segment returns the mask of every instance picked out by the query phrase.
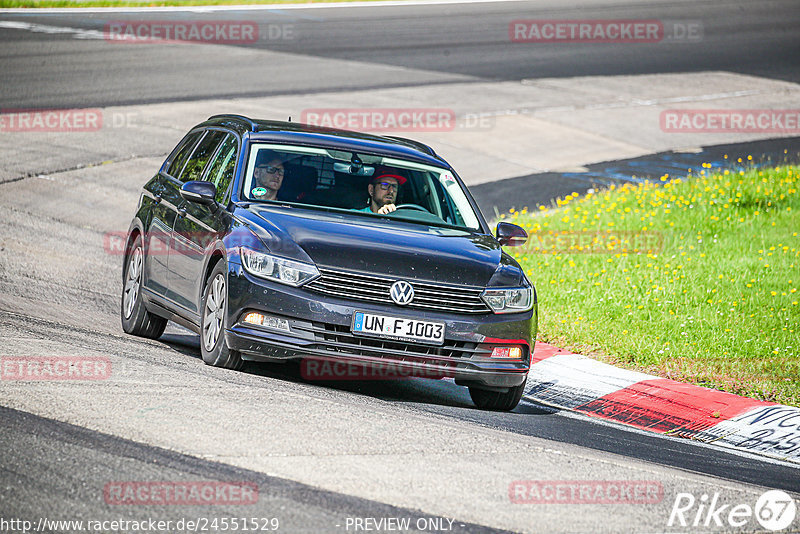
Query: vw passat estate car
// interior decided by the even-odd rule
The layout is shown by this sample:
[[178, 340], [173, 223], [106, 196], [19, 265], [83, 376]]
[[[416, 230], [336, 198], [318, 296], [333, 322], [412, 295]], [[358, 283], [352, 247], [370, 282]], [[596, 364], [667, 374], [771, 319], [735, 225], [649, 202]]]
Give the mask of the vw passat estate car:
[[517, 262], [501, 248], [523, 244], [528, 236], [522, 228], [501, 221], [493, 233], [456, 171], [428, 146], [411, 140], [220, 114], [193, 128], [178, 144], [143, 190], [127, 238], [123, 268], [121, 320], [126, 333], [157, 339], [171, 320], [200, 334], [202, 359], [212, 366], [240, 369], [245, 361], [269, 362], [298, 360], [364, 369], [402, 369], [408, 376], [447, 377], [467, 388], [477, 407], [495, 410], [512, 410], [522, 398], [537, 326], [537, 294]]

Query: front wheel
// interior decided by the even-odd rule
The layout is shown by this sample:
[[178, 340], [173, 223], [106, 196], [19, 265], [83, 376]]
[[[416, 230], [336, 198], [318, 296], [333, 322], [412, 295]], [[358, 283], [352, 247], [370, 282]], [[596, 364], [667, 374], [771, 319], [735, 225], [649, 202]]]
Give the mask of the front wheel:
[[208, 279], [203, 293], [202, 304], [201, 339], [201, 351], [204, 362], [209, 365], [236, 370], [243, 368], [244, 362], [238, 352], [228, 348], [225, 341], [224, 328], [228, 297], [226, 278], [225, 261], [219, 261], [213, 269]]
[[509, 411], [514, 409], [520, 401], [525, 387], [525, 382], [517, 386], [509, 388], [507, 392], [502, 393], [473, 387], [469, 387], [470, 396], [477, 407], [485, 410], [500, 411]]
[[144, 254], [141, 236], [137, 236], [126, 256], [123, 268], [123, 288], [121, 302], [121, 319], [123, 330], [127, 333], [138, 336], [154, 339], [160, 338], [166, 328], [167, 320], [148, 311], [143, 303], [141, 294], [145, 254]]

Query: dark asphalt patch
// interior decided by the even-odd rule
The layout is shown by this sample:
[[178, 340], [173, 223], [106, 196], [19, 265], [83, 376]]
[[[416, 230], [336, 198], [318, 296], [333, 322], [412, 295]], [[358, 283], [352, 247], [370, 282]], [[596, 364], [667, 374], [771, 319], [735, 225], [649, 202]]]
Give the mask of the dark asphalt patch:
[[[70, 520], [120, 520], [141, 521], [151, 519], [176, 522], [181, 519], [212, 518], [279, 518], [281, 532], [344, 532], [347, 518], [407, 518], [413, 527], [419, 521], [437, 520], [438, 516], [312, 487], [304, 484], [143, 444], [9, 408], [0, 406], [0, 445], [7, 453], [0, 456], [0, 516], [37, 521], [39, 517]], [[251, 505], [188, 506], [140, 505], [109, 505], [104, 501], [103, 490], [107, 483], [129, 481], [193, 481], [251, 482], [258, 486], [258, 501]], [[506, 531], [456, 520], [452, 524], [452, 533], [494, 533]], [[411, 528], [411, 532], [424, 531]]]
[[[640, 183], [646, 180], [658, 182], [661, 176], [668, 173], [670, 178], [684, 177], [689, 169], [698, 174], [703, 163], [711, 164], [711, 170], [720, 169], [740, 170], [749, 167], [789, 163], [794, 164], [800, 163], [800, 136], [704, 147], [697, 153], [669, 151], [629, 159], [598, 163], [587, 166], [588, 171], [563, 173], [553, 172], [534, 174], [476, 185], [469, 188], [484, 214], [490, 219], [495, 219], [499, 214], [506, 213], [512, 208], [535, 210], [539, 205], [550, 206], [556, 200], [574, 192], [583, 195], [591, 189], [595, 190], [628, 183]], [[753, 156], [753, 161], [748, 163], [747, 156]], [[742, 158], [743, 163], [738, 163], [737, 158]]]

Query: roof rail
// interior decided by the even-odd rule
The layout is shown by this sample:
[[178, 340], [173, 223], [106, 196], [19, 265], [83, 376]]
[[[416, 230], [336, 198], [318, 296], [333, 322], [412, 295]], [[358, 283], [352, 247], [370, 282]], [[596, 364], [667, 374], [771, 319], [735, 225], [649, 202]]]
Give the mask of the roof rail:
[[245, 116], [237, 114], [217, 114], [219, 115], [214, 115], [208, 118], [208, 120], [225, 118], [242, 120], [250, 125], [252, 132], [258, 132], [258, 124], [251, 119]]
[[423, 143], [410, 139], [398, 136], [387, 135], [383, 137], [404, 143], [420, 150], [434, 156], [438, 156], [433, 149], [429, 146]]

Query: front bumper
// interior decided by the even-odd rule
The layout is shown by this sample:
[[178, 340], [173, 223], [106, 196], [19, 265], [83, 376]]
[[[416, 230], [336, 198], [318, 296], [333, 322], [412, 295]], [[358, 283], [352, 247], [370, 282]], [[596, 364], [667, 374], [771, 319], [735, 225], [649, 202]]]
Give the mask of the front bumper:
[[[434, 378], [449, 377], [463, 385], [503, 389], [524, 384], [530, 365], [531, 347], [537, 322], [536, 307], [527, 313], [506, 315], [484, 314], [470, 315], [432, 312], [331, 297], [307, 290], [269, 282], [250, 276], [238, 264], [230, 263], [228, 276], [229, 300], [225, 334], [228, 347], [241, 353], [245, 360], [261, 361], [305, 360], [303, 369], [320, 369], [305, 363], [324, 361], [347, 364], [346, 371], [318, 375], [318, 379], [381, 379], [389, 375]], [[437, 345], [362, 337], [351, 333], [352, 318], [355, 311], [373, 312], [393, 316], [445, 322], [445, 340], [443, 345]], [[252, 325], [241, 321], [245, 314], [253, 311], [287, 320], [288, 331]], [[490, 358], [491, 347], [507, 345], [523, 346], [521, 359]], [[305, 373], [306, 378], [316, 378]]]

